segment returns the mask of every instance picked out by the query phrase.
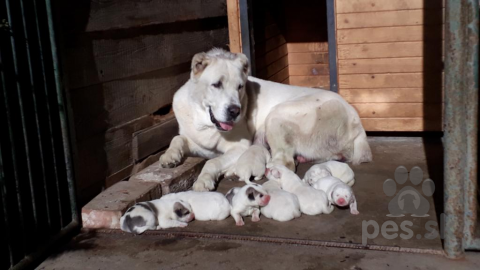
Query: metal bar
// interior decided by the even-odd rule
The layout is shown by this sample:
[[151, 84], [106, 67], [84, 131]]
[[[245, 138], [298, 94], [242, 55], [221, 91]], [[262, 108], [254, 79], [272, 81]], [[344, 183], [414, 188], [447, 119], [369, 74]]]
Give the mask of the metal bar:
[[[251, 48], [251, 41], [248, 10], [248, 0], [239, 0], [240, 19], [241, 39], [242, 49], [242, 53], [246, 55], [251, 65], [254, 61], [255, 60], [251, 57], [253, 56]], [[250, 71], [251, 75], [255, 74], [254, 73], [253, 68], [251, 68]]]
[[335, 16], [335, 0], [327, 0], [327, 19], [328, 41], [329, 67], [330, 83], [330, 91], [337, 92], [338, 94], [338, 81], [337, 61], [336, 38], [336, 34], [335, 29], [336, 31]]
[[[40, 163], [43, 181], [45, 189], [44, 191], [46, 196], [46, 208], [47, 220], [49, 228], [51, 227], [50, 209], [48, 203], [48, 195], [46, 185], [46, 177], [45, 170], [44, 153], [42, 143], [41, 129], [40, 124], [39, 113], [37, 105], [37, 100], [35, 92], [35, 84], [33, 76], [33, 67], [31, 53], [31, 47], [29, 44], [31, 39], [29, 38], [28, 34], [26, 17], [24, 4], [24, 0], [20, 0], [20, 9], [21, 7], [23, 25], [25, 41], [25, 46], [27, 57], [29, 70], [30, 84], [30, 88], [32, 96], [36, 127], [37, 131], [38, 143], [40, 155]], [[33, 181], [31, 176], [30, 181], [31, 193], [34, 194], [34, 186]]]
[[[475, 185], [476, 177], [476, 151], [476, 136], [478, 104], [478, 81], [478, 0], [459, 1], [455, 0], [447, 0], [445, 15], [446, 20], [445, 47], [445, 98], [444, 169], [445, 239], [444, 243], [446, 255], [451, 258], [459, 258], [464, 256], [464, 251], [467, 246], [466, 239], [464, 234], [470, 226], [469, 219], [473, 221], [473, 215], [471, 211], [474, 206], [468, 204], [474, 197], [472, 192], [476, 193]], [[474, 188], [474, 190], [466, 190], [466, 188]]]
[[79, 231], [79, 225], [77, 221], [72, 221], [59, 231], [55, 236], [51, 237], [47, 243], [37, 249], [37, 251], [28, 255], [9, 270], [17, 270], [28, 269], [35, 265], [36, 263], [40, 262], [48, 256], [50, 251], [55, 248], [58, 243], [63, 240], [71, 237]]
[[67, 119], [68, 119], [67, 112], [67, 108], [63, 94], [63, 87], [60, 75], [60, 62], [58, 56], [58, 51], [56, 45], [56, 37], [53, 19], [51, 0], [46, 0], [46, 4], [48, 23], [49, 33], [54, 71], [55, 83], [57, 95], [57, 101], [59, 106], [60, 121], [62, 133], [63, 144], [65, 164], [66, 167], [67, 181], [68, 186], [72, 219], [73, 220], [80, 224], [80, 217], [76, 202], [76, 194], [74, 178], [72, 159], [69, 130]]
[[[32, 169], [30, 155], [30, 149], [27, 132], [27, 127], [24, 106], [22, 99], [22, 89], [19, 82], [19, 78], [17, 78], [17, 90], [18, 100], [20, 112], [20, 116], [23, 132], [23, 136], [26, 155], [25, 157], [27, 166], [29, 183], [32, 207], [33, 221], [32, 227], [34, 228], [34, 232], [38, 232], [38, 222], [36, 202], [35, 194], [33, 186]], [[14, 66], [15, 74], [19, 77], [19, 71], [16, 53], [15, 39], [13, 35], [11, 36], [12, 52], [12, 56], [14, 59]], [[10, 25], [13, 29], [13, 22], [10, 6], [9, 0], [6, 0], [7, 5], [7, 14]], [[25, 43], [29, 42], [25, 38]]]

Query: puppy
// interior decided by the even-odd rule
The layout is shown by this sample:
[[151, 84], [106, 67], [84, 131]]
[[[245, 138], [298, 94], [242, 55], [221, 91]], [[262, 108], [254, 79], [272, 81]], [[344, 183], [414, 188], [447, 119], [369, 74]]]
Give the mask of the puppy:
[[194, 215], [190, 206], [188, 203], [178, 200], [166, 200], [162, 198], [156, 200], [138, 203], [129, 208], [120, 220], [121, 229], [124, 231], [136, 234], [142, 234], [146, 229], [155, 230], [177, 227], [186, 227], [188, 222], [194, 219]]
[[248, 184], [251, 183], [250, 179], [253, 175], [254, 180], [259, 180], [263, 178], [265, 170], [266, 164], [270, 161], [271, 157], [269, 151], [265, 147], [258, 145], [251, 145], [240, 157], [235, 164], [226, 172], [225, 176], [228, 177], [235, 174], [239, 177], [239, 180], [244, 181]]
[[312, 166], [305, 174], [303, 181], [309, 184], [309, 185], [313, 185], [316, 180], [328, 176], [333, 176], [343, 181], [347, 185], [351, 186], [355, 183], [354, 174], [353, 170], [349, 166], [348, 164], [336, 161], [329, 161], [323, 163]]
[[282, 165], [267, 164], [266, 176], [270, 180], [276, 181], [281, 184], [282, 189], [296, 195], [299, 201], [301, 212], [308, 215], [327, 214], [331, 213], [335, 208], [329, 203], [326, 193], [320, 190], [315, 189], [302, 181], [293, 171]]
[[352, 188], [346, 184], [341, 180], [335, 177], [331, 176], [327, 176], [319, 179], [311, 186], [316, 189], [324, 191], [327, 195], [328, 199], [330, 203], [339, 206], [345, 206], [349, 205], [351, 214], [357, 215], [359, 212], [357, 209], [357, 203]]
[[187, 191], [185, 192], [173, 193], [165, 195], [163, 198], [168, 199], [180, 200], [189, 203], [193, 211], [196, 220], [206, 221], [211, 220], [222, 220], [228, 217], [230, 214], [231, 207], [229, 202], [223, 194], [218, 192], [205, 192]]
[[226, 195], [227, 200], [231, 203], [231, 210], [230, 214], [234, 219], [237, 226], [244, 226], [243, 216], [252, 216], [252, 222], [256, 222], [260, 221], [259, 214], [260, 216], [260, 206], [264, 206], [268, 205], [270, 200], [270, 196], [260, 185], [256, 184], [248, 184], [241, 188], [237, 187], [231, 189]]
[[277, 182], [272, 180], [265, 182], [262, 186], [268, 193], [270, 196], [270, 200], [267, 206], [261, 207], [261, 214], [268, 218], [283, 222], [288, 221], [301, 216], [300, 205], [297, 196], [281, 189], [281, 185]]

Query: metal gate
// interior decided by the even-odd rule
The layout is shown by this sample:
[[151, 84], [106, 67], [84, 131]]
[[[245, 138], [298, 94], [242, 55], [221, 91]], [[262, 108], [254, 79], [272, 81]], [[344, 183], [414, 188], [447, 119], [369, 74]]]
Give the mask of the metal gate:
[[31, 267], [46, 255], [50, 247], [79, 227], [80, 222], [76, 204], [65, 99], [60, 76], [50, 0], [1, 0], [0, 5], [0, 187], [1, 191], [0, 210], [0, 269], [15, 269]]

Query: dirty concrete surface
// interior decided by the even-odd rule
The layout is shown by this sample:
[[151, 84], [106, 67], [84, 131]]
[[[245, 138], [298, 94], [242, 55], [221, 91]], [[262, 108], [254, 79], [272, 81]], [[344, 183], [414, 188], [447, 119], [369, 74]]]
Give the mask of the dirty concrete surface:
[[[367, 244], [385, 248], [394, 247], [411, 248], [440, 253], [442, 249], [440, 236], [430, 239], [425, 238], [431, 232], [425, 227], [428, 221], [436, 223], [442, 211], [442, 167], [443, 159], [441, 141], [433, 138], [391, 138], [373, 137], [370, 141], [374, 156], [374, 162], [352, 167], [356, 176], [356, 183], [353, 188], [357, 199], [360, 216], [351, 215], [348, 209], [336, 209], [331, 215], [309, 216], [304, 215], [298, 219], [283, 223], [263, 218], [257, 224], [246, 218], [244, 227], [237, 227], [231, 217], [221, 222], [207, 222], [193, 221], [187, 228], [167, 230], [171, 234], [151, 233], [137, 236], [116, 232], [112, 234], [100, 233], [88, 233], [79, 236], [67, 246], [42, 264], [39, 269], [142, 269], [146, 268], [165, 269], [407, 269], [478, 269], [480, 261], [480, 253], [468, 253], [466, 259], [459, 261], [451, 261], [439, 255], [433, 255], [314, 246], [281, 244], [282, 239], [304, 240], [333, 243], [362, 244], [362, 221], [374, 220], [380, 227], [387, 221], [393, 221], [399, 228], [398, 234], [407, 232], [401, 230], [401, 222], [408, 221], [413, 224], [409, 227], [414, 233], [408, 240], [398, 236], [393, 239], [384, 238], [381, 233], [371, 239], [367, 239]], [[424, 172], [424, 179], [431, 178], [435, 183], [436, 189], [433, 197], [425, 196], [430, 206], [429, 217], [412, 217], [408, 215], [397, 218], [388, 217], [388, 204], [392, 198], [383, 193], [383, 182], [388, 179], [394, 179], [395, 168], [402, 165], [410, 170], [414, 166], [419, 166]], [[233, 186], [242, 186], [241, 182], [229, 181], [225, 179], [219, 183], [218, 191], [225, 193]], [[302, 177], [311, 164], [301, 164], [296, 172]], [[277, 240], [269, 242], [247, 241], [250, 236]], [[408, 181], [397, 187], [397, 191], [408, 184], [421, 192], [421, 185], [415, 185]], [[412, 203], [413, 198], [405, 197], [405, 204]], [[190, 238], [182, 238], [181, 233], [188, 234]], [[215, 240], [215, 235], [228, 236]], [[373, 228], [369, 228], [369, 233], [373, 233]], [[430, 228], [439, 228], [430, 224]]]

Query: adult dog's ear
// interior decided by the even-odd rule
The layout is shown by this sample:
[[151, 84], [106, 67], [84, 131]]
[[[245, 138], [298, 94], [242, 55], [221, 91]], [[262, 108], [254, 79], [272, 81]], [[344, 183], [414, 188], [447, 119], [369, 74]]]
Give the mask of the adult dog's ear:
[[239, 61], [242, 67], [242, 69], [245, 75], [248, 76], [249, 74], [250, 68], [249, 61], [246, 55], [242, 53], [237, 53], [237, 61]]
[[206, 68], [210, 62], [208, 57], [207, 57], [206, 53], [202, 52], [203, 53], [198, 53], [193, 57], [191, 65], [191, 78], [194, 79], [198, 78], [201, 74]]

